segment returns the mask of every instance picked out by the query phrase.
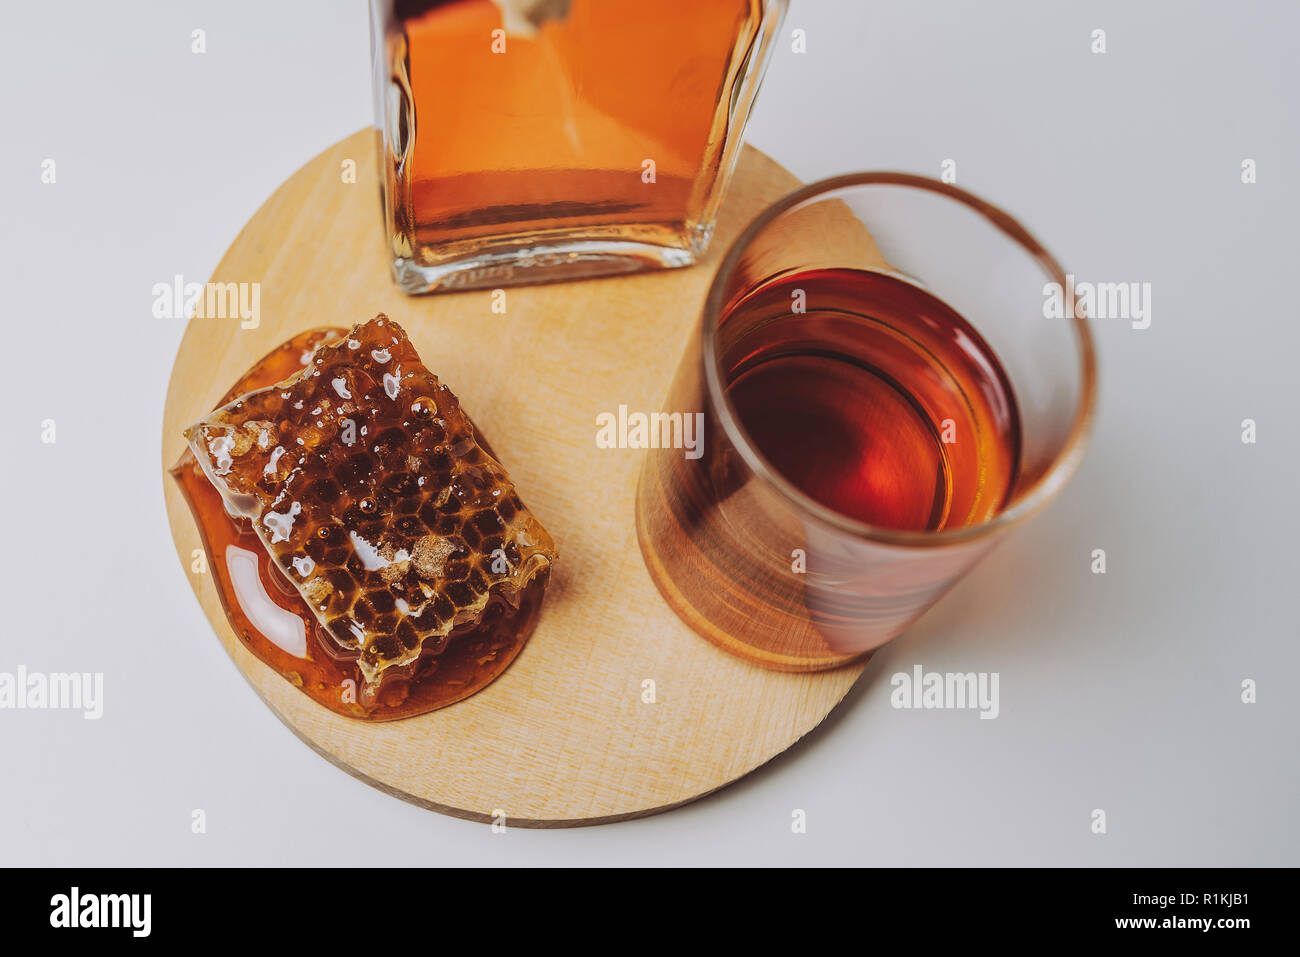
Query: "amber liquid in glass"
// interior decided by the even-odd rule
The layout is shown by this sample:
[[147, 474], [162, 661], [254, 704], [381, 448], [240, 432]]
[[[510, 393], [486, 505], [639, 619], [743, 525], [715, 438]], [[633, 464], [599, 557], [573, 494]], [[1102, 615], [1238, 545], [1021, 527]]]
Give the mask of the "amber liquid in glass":
[[[915, 550], [873, 540], [873, 536], [838, 526], [839, 516], [890, 530], [938, 531], [982, 523], [1004, 508], [1017, 483], [1021, 444], [1020, 420], [1011, 386], [996, 356], [970, 323], [939, 299], [914, 284], [883, 274], [852, 269], [800, 270], [763, 281], [725, 306], [715, 336], [720, 378], [744, 442], [759, 452], [759, 461], [752, 468], [724, 427], [699, 371], [705, 361], [694, 343], [669, 393], [667, 409], [705, 411], [703, 455], [694, 462], [675, 450], [648, 452], [638, 495], [638, 535], [648, 570], [671, 607], [695, 630], [738, 655], [786, 670], [816, 670], [846, 663], [862, 653], [863, 635], [896, 635], [988, 548], [983, 541], [939, 550]], [[817, 517], [817, 505], [834, 514]]]
[[[419, 265], [434, 266], [452, 257], [489, 257], [480, 269], [447, 277], [444, 283], [465, 287], [572, 277], [587, 254], [580, 244], [628, 243], [623, 266], [592, 258], [591, 274], [638, 268], [635, 247], [644, 246], [660, 265], [688, 265], [707, 243], [718, 198], [714, 190], [732, 121], [729, 102], [759, 32], [763, 6], [759, 0], [576, 0], [542, 5], [537, 26], [505, 34], [501, 8], [488, 0], [400, 0], [390, 6], [384, 26], [392, 89], [405, 91], [389, 108], [402, 114], [390, 123], [407, 155], [388, 170], [394, 253]], [[490, 260], [512, 246], [540, 250], [555, 246], [554, 262], [544, 252], [530, 251], [527, 280], [515, 275], [519, 262]]]
[[780, 475], [817, 502], [849, 518], [885, 528], [934, 531], [988, 521], [1002, 508], [1016, 477], [1020, 446], [1019, 417], [1011, 387], [995, 355], [969, 323], [940, 300], [907, 281], [868, 271], [840, 269], [799, 272], [769, 284], [732, 307], [724, 316], [719, 332], [727, 393], [749, 438]]

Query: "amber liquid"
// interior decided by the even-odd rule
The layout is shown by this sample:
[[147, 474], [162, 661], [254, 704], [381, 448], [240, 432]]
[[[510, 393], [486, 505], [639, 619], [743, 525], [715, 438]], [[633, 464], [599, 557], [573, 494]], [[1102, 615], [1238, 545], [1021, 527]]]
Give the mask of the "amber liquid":
[[[488, 0], [427, 0], [390, 4], [384, 26], [393, 88], [410, 90], [396, 139], [410, 142], [409, 154], [389, 183], [397, 245], [399, 254], [430, 265], [458, 249], [505, 238], [521, 244], [608, 239], [690, 249], [697, 244], [729, 129], [728, 100], [761, 23], [760, 0], [576, 0], [531, 30], [506, 34], [494, 51], [493, 31], [505, 27], [500, 7]], [[654, 160], [654, 182], [646, 183], [644, 160]]]
[[[740, 434], [733, 441], [700, 372], [704, 362], [698, 341], [692, 344], [666, 400], [668, 410], [705, 410], [704, 454], [693, 462], [676, 449], [648, 451], [638, 490], [638, 536], [648, 570], [665, 599], [694, 630], [742, 657], [786, 670], [818, 670], [850, 662], [904, 629], [990, 546], [986, 540], [929, 550], [885, 543], [867, 529], [844, 527], [843, 518], [881, 529], [934, 532], [981, 523], [996, 515], [1015, 493], [1021, 446], [1020, 420], [1011, 386], [993, 351], [972, 326], [945, 303], [913, 284], [881, 274], [850, 269], [800, 271], [761, 282], [724, 308], [715, 337], [720, 376]], [[738, 442], [758, 452], [752, 463]]]
[[[505, 671], [523, 647], [535, 626], [548, 574], [540, 573], [522, 591], [517, 608], [497, 595], [491, 597], [478, 621], [452, 629], [442, 654], [421, 656], [402, 674], [386, 678], [376, 701], [366, 702], [360, 691], [362, 679], [355, 655], [343, 655], [293, 585], [275, 565], [247, 519], [234, 519], [226, 510], [219, 493], [207, 479], [189, 449], [170, 473], [180, 486], [196, 522], [221, 603], [232, 628], [246, 648], [309, 697], [336, 713], [375, 722], [414, 716], [451, 704], [476, 693]], [[302, 333], [278, 347], [253, 366], [217, 404], [218, 408], [246, 393], [283, 381], [302, 369], [318, 345], [346, 334], [346, 328], [323, 328]], [[290, 654], [259, 625], [270, 618], [296, 616], [306, 634], [305, 656]], [[257, 570], [254, 576], [237, 579], [231, 569], [241, 563]], [[479, 431], [477, 443], [492, 455], [490, 446]]]
[[[727, 311], [720, 329], [727, 393], [751, 442], [783, 477], [812, 499], [849, 518], [884, 528], [935, 531], [986, 521], [1002, 508], [1016, 477], [1020, 447], [1019, 415], [1008, 379], [984, 339], [953, 309], [913, 284], [877, 273], [842, 269], [799, 272], [765, 286]], [[796, 289], [802, 293], [804, 311], [795, 313]]]

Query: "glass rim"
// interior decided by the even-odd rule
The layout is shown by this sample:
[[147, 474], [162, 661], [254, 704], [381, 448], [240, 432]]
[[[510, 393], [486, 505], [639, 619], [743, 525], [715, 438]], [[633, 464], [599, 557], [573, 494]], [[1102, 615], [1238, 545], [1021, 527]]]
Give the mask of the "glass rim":
[[855, 187], [870, 186], [900, 187], [928, 191], [964, 205], [1017, 244], [1063, 289], [1067, 288], [1066, 276], [1057, 261], [1019, 222], [999, 208], [958, 187], [924, 176], [901, 172], [875, 171], [839, 175], [806, 184], [770, 204], [733, 240], [712, 281], [705, 300], [700, 327], [700, 342], [707, 397], [716, 411], [724, 433], [756, 476], [787, 499], [798, 511], [855, 538], [896, 546], [933, 548], [974, 542], [1019, 524], [1046, 506], [1068, 482], [1082, 462], [1095, 411], [1097, 379], [1094, 343], [1087, 319], [1077, 301], [1069, 320], [1074, 332], [1080, 372], [1080, 392], [1066, 439], [1046, 471], [1011, 505], [981, 523], [936, 531], [903, 530], [868, 524], [827, 507], [796, 487], [755, 447], [722, 383], [717, 346], [717, 333], [728, 285], [744, 252], [764, 229], [782, 215], [813, 200]]

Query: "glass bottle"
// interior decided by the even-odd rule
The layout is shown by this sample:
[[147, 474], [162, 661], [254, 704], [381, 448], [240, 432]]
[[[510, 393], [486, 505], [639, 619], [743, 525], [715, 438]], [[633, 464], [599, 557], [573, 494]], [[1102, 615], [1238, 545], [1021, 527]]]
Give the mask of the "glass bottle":
[[494, 287], [690, 265], [706, 251], [724, 190], [740, 154], [741, 137], [788, 0], [372, 0], [372, 53], [386, 236], [395, 280], [408, 293]]

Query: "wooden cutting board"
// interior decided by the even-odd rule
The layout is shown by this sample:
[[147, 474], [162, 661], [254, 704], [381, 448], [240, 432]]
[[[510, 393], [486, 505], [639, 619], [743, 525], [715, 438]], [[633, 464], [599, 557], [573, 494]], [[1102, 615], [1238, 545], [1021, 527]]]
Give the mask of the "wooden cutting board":
[[529, 507], [552, 533], [560, 551], [537, 629], [519, 658], [496, 682], [472, 698], [422, 717], [372, 724], [336, 715], [310, 700], [246, 650], [226, 621], [211, 576], [191, 572], [193, 550], [201, 547], [196, 527], [175, 482], [165, 477], [166, 505], [178, 555], [207, 617], [234, 662], [274, 713], [307, 744], [355, 777], [421, 806], [465, 818], [534, 827], [576, 826], [626, 819], [672, 808], [723, 787], [771, 759], [818, 725], [862, 673], [862, 664], [819, 675], [770, 672], [730, 656], [689, 630], [664, 603], [643, 566], [634, 529], [634, 501], [641, 451], [596, 448], [596, 416], [621, 405], [648, 412], [659, 410], [720, 258], [745, 223], [798, 182], [766, 156], [747, 146], [724, 204], [710, 253], [702, 264], [683, 270], [506, 290], [506, 312], [494, 313], [491, 291], [407, 297], [390, 280], [382, 242], [373, 131], [363, 129], [315, 157], [279, 188], [240, 232], [212, 276], [212, 282], [260, 282], [260, 325], [244, 330], [236, 319], [192, 318], [182, 341], [167, 393], [162, 448], [164, 470], [183, 452], [183, 429], [209, 411], [238, 376], [273, 347], [307, 327], [349, 325], [384, 311], [406, 329], [427, 365], [447, 383], [489, 438]]

